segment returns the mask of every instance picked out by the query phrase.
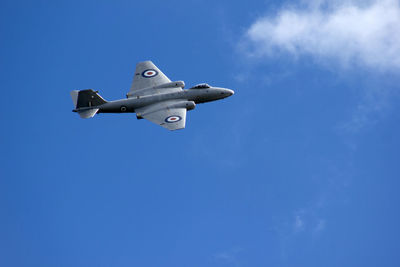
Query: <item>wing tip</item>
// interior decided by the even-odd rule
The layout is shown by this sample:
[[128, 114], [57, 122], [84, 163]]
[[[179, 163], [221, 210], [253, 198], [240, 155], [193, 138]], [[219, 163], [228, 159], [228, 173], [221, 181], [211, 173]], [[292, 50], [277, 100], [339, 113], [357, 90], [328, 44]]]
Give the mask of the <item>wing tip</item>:
[[137, 65], [142, 64], [151, 63], [152, 64], [154, 63], [150, 60], [143, 60], [145, 61], [138, 62]]

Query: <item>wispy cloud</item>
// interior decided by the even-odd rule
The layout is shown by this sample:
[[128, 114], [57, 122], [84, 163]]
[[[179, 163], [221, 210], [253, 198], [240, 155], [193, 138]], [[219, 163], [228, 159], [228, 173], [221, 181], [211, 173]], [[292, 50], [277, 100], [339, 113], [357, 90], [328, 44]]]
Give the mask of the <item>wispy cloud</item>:
[[294, 230], [297, 232], [303, 230], [304, 230], [304, 219], [302, 219], [300, 215], [296, 215], [295, 217], [294, 226]]
[[313, 230], [314, 234], [317, 234], [323, 231], [325, 228], [326, 221], [323, 219], [319, 219], [316, 225]]
[[293, 230], [291, 233], [289, 230], [289, 234], [297, 234], [301, 232], [312, 234], [315, 234], [321, 232], [325, 229], [325, 224], [326, 220], [319, 217], [318, 214], [319, 208], [317, 202], [315, 205], [305, 208], [300, 209], [295, 212], [292, 224], [293, 226]]
[[383, 70], [400, 69], [400, 6], [398, 0], [350, 1], [312, 1], [305, 6], [300, 5], [283, 8], [277, 14], [264, 16], [256, 20], [248, 29], [244, 37], [245, 51], [250, 55], [258, 57], [270, 57], [281, 51], [297, 57], [304, 55], [310, 55], [319, 61], [328, 59], [333, 60], [343, 66], [358, 65]]
[[277, 233], [279, 242], [281, 256], [284, 260], [288, 258], [294, 246], [296, 246], [296, 240], [302, 237], [303, 242], [309, 242], [318, 241], [319, 237], [323, 234], [326, 228], [326, 220], [320, 216], [321, 210], [326, 208], [319, 206], [319, 200], [318, 202], [313, 204], [313, 205], [296, 210], [290, 217], [282, 218], [277, 221], [275, 227], [272, 229]]
[[229, 250], [221, 252], [220, 252], [214, 255], [214, 259], [218, 261], [218, 262], [222, 262], [228, 264], [229, 264], [232, 266], [239, 266], [240, 264], [239, 260], [238, 259], [238, 254], [243, 251], [242, 250], [241, 248], [234, 248]]
[[398, 97], [393, 90], [384, 87], [382, 88], [373, 88], [365, 89], [363, 98], [358, 104], [355, 109], [350, 119], [345, 122], [340, 124], [338, 128], [339, 132], [346, 133], [357, 133], [361, 130], [369, 126], [375, 125], [387, 112], [391, 108], [392, 104], [392, 99]]

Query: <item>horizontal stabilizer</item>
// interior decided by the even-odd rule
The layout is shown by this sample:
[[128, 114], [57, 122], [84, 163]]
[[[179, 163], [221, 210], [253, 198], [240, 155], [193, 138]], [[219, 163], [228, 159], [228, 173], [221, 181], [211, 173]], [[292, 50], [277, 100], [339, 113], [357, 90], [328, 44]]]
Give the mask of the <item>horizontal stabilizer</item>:
[[90, 109], [82, 111], [77, 111], [81, 118], [91, 118], [97, 113], [99, 109], [97, 108], [92, 108], [94, 109]]
[[76, 108], [78, 100], [79, 92], [79, 90], [74, 90], [70, 92], [71, 97], [75, 108]]

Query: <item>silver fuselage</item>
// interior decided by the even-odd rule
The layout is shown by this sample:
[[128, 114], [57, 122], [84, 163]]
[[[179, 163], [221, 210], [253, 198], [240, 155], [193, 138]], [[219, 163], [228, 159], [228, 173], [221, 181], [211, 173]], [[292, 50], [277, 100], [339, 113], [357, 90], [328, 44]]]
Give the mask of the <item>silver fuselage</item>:
[[156, 103], [164, 101], [173, 100], [183, 100], [192, 101], [196, 103], [196, 104], [201, 103], [209, 102], [225, 98], [234, 94], [234, 91], [226, 88], [210, 87], [211, 88], [193, 89], [189, 89], [176, 92], [152, 95], [142, 96], [137, 96], [125, 99], [111, 101], [96, 107], [99, 108], [98, 113], [128, 113], [126, 112], [134, 113], [136, 109]]

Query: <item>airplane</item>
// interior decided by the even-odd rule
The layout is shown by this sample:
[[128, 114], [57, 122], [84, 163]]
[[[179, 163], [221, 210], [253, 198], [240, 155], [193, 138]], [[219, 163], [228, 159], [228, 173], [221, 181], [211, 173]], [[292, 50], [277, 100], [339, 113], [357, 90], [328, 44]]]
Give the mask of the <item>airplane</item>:
[[185, 128], [186, 120], [186, 112], [195, 108], [196, 104], [219, 100], [230, 96], [234, 94], [234, 90], [223, 88], [213, 87], [205, 83], [199, 84], [189, 89], [182, 90], [186, 84], [182, 81], [172, 82], [167, 76], [150, 61], [146, 61], [137, 63], [133, 81], [130, 90], [127, 94], [125, 99], [111, 101], [107, 101], [100, 96], [97, 91], [92, 89], [78, 90], [71, 91], [71, 95], [75, 108], [72, 112], [77, 112], [81, 118], [91, 118], [98, 113], [136, 113], [137, 119], [146, 119], [169, 130], [176, 130]]

